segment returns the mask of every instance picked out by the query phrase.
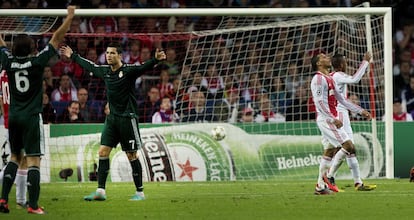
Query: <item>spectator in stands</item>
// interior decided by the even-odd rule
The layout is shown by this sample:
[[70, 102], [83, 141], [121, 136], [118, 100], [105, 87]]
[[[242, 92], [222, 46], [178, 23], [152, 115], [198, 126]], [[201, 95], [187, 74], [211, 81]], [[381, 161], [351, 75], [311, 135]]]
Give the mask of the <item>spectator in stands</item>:
[[161, 63], [165, 64], [164, 65], [168, 66], [168, 71], [170, 75], [171, 79], [176, 78], [179, 74], [180, 73], [179, 68], [180, 70], [179, 65], [177, 59], [176, 50], [173, 48], [168, 48], [166, 51], [167, 59]]
[[394, 96], [400, 96], [402, 91], [408, 87], [409, 87], [410, 81], [410, 77], [413, 73], [413, 69], [411, 63], [407, 61], [401, 61], [399, 65], [399, 73], [398, 75], [394, 75]]
[[[112, 16], [108, 16], [104, 17], [100, 16], [94, 16], [89, 19], [89, 30], [93, 33], [95, 32], [95, 28], [99, 26], [104, 26], [106, 34], [107, 33], [118, 32], [118, 27], [116, 19]], [[99, 8], [106, 8], [106, 5], [101, 3], [99, 6]]]
[[77, 92], [77, 94], [79, 105], [79, 110], [85, 122], [91, 122], [89, 123], [97, 122], [98, 120], [98, 107], [100, 106], [92, 106], [92, 101], [88, 101], [88, 91], [84, 88], [79, 88]]
[[44, 93], [43, 94], [43, 110], [42, 114], [43, 124], [55, 123], [56, 121], [56, 111], [52, 105], [51, 106], [50, 100], [48, 94]]
[[254, 111], [252, 107], [251, 106], [247, 106], [249, 107], [244, 108], [242, 114], [241, 119], [240, 117], [240, 122], [246, 123], [251, 122], [249, 123], [254, 122]]
[[271, 87], [269, 92], [270, 94], [270, 98], [273, 109], [275, 113], [280, 113], [284, 115], [286, 111], [287, 106], [289, 106], [291, 101], [291, 100], [288, 96], [285, 86], [284, 80], [281, 76], [277, 76], [272, 78]]
[[410, 112], [414, 110], [414, 75], [411, 75], [410, 78], [409, 85], [402, 91], [402, 95], [401, 96], [402, 102], [406, 104], [405, 108], [407, 112]]
[[[366, 119], [361, 115], [351, 111], [349, 111], [349, 117], [351, 121], [361, 121]], [[348, 97], [349, 100], [356, 105], [360, 106], [361, 101], [358, 95], [354, 93], [350, 93]]]
[[414, 48], [414, 25], [411, 21], [407, 20], [406, 20], [404, 24], [402, 24], [402, 28], [398, 29], [395, 33], [395, 43], [396, 41], [398, 48], [396, 48], [402, 50], [405, 49], [409, 49], [412, 51]]
[[[140, 60], [140, 41], [132, 39], [129, 42], [129, 49], [127, 53], [123, 53], [125, 54], [123, 58], [124, 62], [130, 64], [142, 64], [142, 62]], [[149, 56], [148, 54], [147, 60], [150, 59], [150, 52], [148, 49]]]
[[68, 74], [62, 74], [60, 77], [59, 83], [59, 87], [55, 89], [54, 90], [51, 95], [51, 100], [54, 101], [77, 101], [77, 90]]
[[160, 92], [158, 88], [154, 86], [148, 90], [146, 99], [141, 103], [139, 104], [138, 108], [139, 122], [142, 123], [151, 123], [153, 114], [159, 110], [160, 104]]
[[105, 101], [102, 102], [102, 108], [101, 106], [102, 112], [103, 113], [97, 116], [99, 116], [98, 121], [99, 122], [103, 123], [104, 121], [105, 123], [106, 118], [110, 113], [109, 102]]
[[50, 97], [54, 89], [54, 87], [53, 87], [48, 84], [48, 81], [45, 77], [43, 80], [43, 91]]
[[[49, 87], [53, 89], [55, 86], [55, 76], [54, 78], [53, 73], [50, 66], [46, 66], [45, 68], [44, 66], [43, 77], [46, 82], [47, 87]], [[49, 94], [50, 96], [50, 93]]]
[[80, 123], [84, 122], [84, 120], [81, 115], [80, 112], [80, 105], [78, 101], [70, 101], [67, 107], [64, 111], [62, 115], [58, 115], [57, 119], [57, 123]]
[[[393, 75], [395, 76], [400, 75], [400, 64], [403, 62], [409, 62], [412, 66], [414, 63], [411, 59], [411, 50], [409, 49], [405, 49], [396, 53], [396, 58], [394, 63], [395, 63], [393, 67]], [[412, 72], [413, 72], [413, 69], [409, 70]]]
[[[403, 110], [402, 102], [401, 98], [397, 97], [393, 99], [393, 120], [396, 121], [413, 121], [413, 118], [411, 114]], [[383, 121], [385, 121], [385, 117], [383, 115]]]
[[170, 76], [168, 71], [169, 67], [165, 66], [161, 68], [160, 78], [159, 81], [156, 86], [157, 86], [160, 92], [160, 97], [161, 99], [165, 96], [169, 94], [170, 94], [173, 89], [173, 85], [170, 81]]
[[206, 99], [203, 92], [199, 91], [193, 91], [195, 92], [191, 92], [190, 97], [189, 111], [186, 112], [182, 118], [182, 122], [210, 122], [217, 121], [215, 116], [211, 113], [211, 108], [208, 108], [207, 104]]
[[299, 85], [295, 90], [295, 94], [292, 103], [292, 105], [287, 108], [286, 111], [286, 121], [290, 121], [305, 120], [315, 119], [315, 112], [310, 112], [309, 110], [310, 98], [308, 89], [306, 89], [304, 85]]
[[215, 65], [214, 64], [210, 64], [207, 68], [206, 73], [203, 77], [201, 82], [201, 86], [206, 87], [208, 90], [207, 99], [219, 99], [223, 97], [224, 82], [222, 77], [220, 76], [219, 75]]
[[262, 87], [259, 74], [256, 72], [250, 74], [249, 80], [246, 84], [246, 86], [244, 90], [242, 92], [242, 96], [245, 102], [250, 102], [254, 103], [255, 101], [259, 100], [259, 96], [264, 92], [268, 92]]
[[255, 117], [254, 121], [259, 123], [266, 122], [284, 122], [286, 121], [285, 117], [281, 114], [273, 111], [273, 110], [269, 96], [266, 92], [260, 96], [259, 105], [259, 111], [257, 115]]
[[228, 113], [227, 122], [232, 123], [236, 123], [241, 116], [241, 114], [243, 111], [244, 107], [245, 107], [243, 103], [240, 103], [240, 92], [236, 87], [235, 89], [234, 87], [227, 90], [226, 89], [225, 97], [222, 101], [227, 104], [228, 109]]
[[54, 65], [53, 65], [51, 69], [54, 77], [59, 77], [62, 75], [69, 75], [76, 84], [80, 82], [82, 80], [83, 70], [79, 65], [71, 60], [71, 59], [64, 56], [61, 56], [58, 62]]
[[140, 52], [140, 56], [139, 61], [142, 65], [143, 64], [147, 61], [151, 59], [151, 50], [148, 46], [144, 46], [142, 48], [141, 46]]
[[76, 45], [76, 49], [77, 53], [78, 53], [84, 57], [86, 57], [88, 51], [88, 47], [89, 43], [88, 38], [83, 37], [79, 37], [78, 39], [77, 37]]
[[97, 52], [99, 58], [99, 64], [103, 64], [106, 63], [104, 52], [106, 51], [106, 48], [109, 42], [110, 42], [109, 38], [104, 37], [106, 33], [105, 30], [105, 26], [103, 25], [98, 25], [100, 26], [96, 26], [94, 30], [94, 33], [99, 34], [98, 36], [95, 36], [93, 40], [89, 42], [88, 48], [95, 48]]
[[160, 110], [154, 113], [154, 114], [152, 117], [152, 123], [172, 123], [177, 122], [179, 121], [179, 117], [177, 113], [172, 109], [172, 106], [171, 101], [169, 97], [165, 96], [166, 97], [161, 98]]

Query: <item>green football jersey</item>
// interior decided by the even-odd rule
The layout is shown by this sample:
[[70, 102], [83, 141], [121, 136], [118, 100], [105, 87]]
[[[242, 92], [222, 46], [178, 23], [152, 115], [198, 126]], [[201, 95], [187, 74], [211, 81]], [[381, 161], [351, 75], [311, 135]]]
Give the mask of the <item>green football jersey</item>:
[[74, 53], [72, 57], [73, 60], [86, 70], [92, 72], [94, 76], [103, 78], [106, 88], [107, 101], [109, 102], [110, 112], [112, 114], [120, 116], [138, 116], [138, 109], [135, 94], [135, 80], [147, 70], [152, 69], [157, 62], [154, 58], [148, 61], [144, 65], [128, 64], [123, 64], [120, 68], [113, 72], [110, 65], [97, 65], [90, 61]]
[[0, 62], [2, 66], [1, 68], [5, 70], [8, 76], [10, 95], [10, 101], [9, 114], [10, 116], [17, 115], [29, 115], [38, 114], [43, 111], [43, 107], [42, 103], [43, 97], [43, 76], [44, 68], [48, 63], [51, 57], [52, 57], [58, 53], [53, 46], [49, 44], [41, 51], [35, 55], [31, 55], [26, 57], [17, 57], [13, 55], [3, 47], [0, 52]]

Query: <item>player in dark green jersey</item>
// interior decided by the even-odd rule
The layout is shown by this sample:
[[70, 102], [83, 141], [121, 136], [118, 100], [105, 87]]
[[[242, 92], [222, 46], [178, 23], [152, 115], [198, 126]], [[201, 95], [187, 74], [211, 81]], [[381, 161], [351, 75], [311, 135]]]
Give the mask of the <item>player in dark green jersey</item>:
[[106, 200], [106, 195], [105, 188], [110, 164], [109, 157], [111, 150], [116, 147], [119, 142], [124, 152], [125, 152], [130, 162], [132, 169], [132, 175], [136, 189], [136, 192], [130, 200], [141, 200], [146, 199], [143, 192], [142, 175], [142, 168], [136, 152], [141, 148], [141, 141], [138, 124], [138, 108], [134, 91], [136, 78], [142, 75], [145, 71], [150, 69], [161, 60], [165, 59], [167, 55], [162, 51], [156, 50], [155, 57], [141, 65], [127, 64], [122, 63], [122, 49], [120, 43], [110, 43], [106, 50], [106, 58], [108, 65], [97, 65], [92, 62], [81, 57], [77, 54], [73, 52], [71, 48], [64, 46], [61, 49], [62, 55], [69, 57], [86, 70], [103, 79], [105, 83], [107, 98], [109, 103], [110, 113], [106, 118], [103, 130], [101, 136], [101, 145], [98, 151], [99, 156], [98, 175], [98, 190], [83, 198], [88, 201], [97, 200]]
[[38, 202], [40, 193], [40, 157], [45, 151], [43, 125], [41, 113], [43, 109], [42, 105], [43, 93], [43, 68], [48, 65], [49, 59], [57, 54], [57, 50], [64, 37], [66, 32], [69, 28], [74, 16], [75, 6], [69, 6], [67, 17], [58, 29], [54, 33], [48, 45], [39, 53], [35, 54], [35, 41], [27, 35], [19, 35], [14, 38], [11, 53], [3, 49], [7, 45], [0, 36], [0, 62], [2, 69], [5, 69], [8, 75], [10, 94], [9, 123], [9, 135], [11, 150], [11, 158], [4, 172], [3, 186], [0, 201], [0, 212], [5, 213], [9, 213], [8, 202], [9, 193], [13, 184], [18, 166], [24, 155], [26, 155], [28, 170], [28, 175], [27, 180], [29, 199], [28, 213], [37, 214], [45, 214], [44, 210], [38, 206]]

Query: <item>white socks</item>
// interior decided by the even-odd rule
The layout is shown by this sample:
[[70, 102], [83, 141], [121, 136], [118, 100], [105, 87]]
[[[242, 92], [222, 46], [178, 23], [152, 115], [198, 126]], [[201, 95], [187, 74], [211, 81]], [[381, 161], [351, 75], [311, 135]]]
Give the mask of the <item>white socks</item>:
[[323, 156], [321, 160], [319, 170], [318, 183], [319, 187], [323, 186], [325, 184], [323, 180], [323, 175], [327, 172], [331, 165], [332, 159], [332, 158], [325, 156]]
[[16, 186], [16, 202], [21, 204], [25, 204], [26, 202], [27, 184], [27, 174], [28, 170], [27, 169], [23, 170], [24, 169], [18, 169], [17, 172], [15, 180]]
[[354, 183], [362, 183], [361, 177], [360, 176], [360, 172], [359, 163], [355, 155], [353, 154], [346, 158], [347, 163], [351, 171], [352, 177], [353, 175]]

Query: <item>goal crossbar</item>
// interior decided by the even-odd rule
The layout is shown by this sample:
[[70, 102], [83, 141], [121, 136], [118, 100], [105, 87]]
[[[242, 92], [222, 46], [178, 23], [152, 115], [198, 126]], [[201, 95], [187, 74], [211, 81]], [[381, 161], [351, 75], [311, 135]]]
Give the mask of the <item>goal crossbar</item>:
[[[323, 14], [326, 15], [328, 14], [333, 15], [337, 14], [348, 15], [366, 14], [375, 15], [379, 15], [390, 14], [392, 9], [389, 7], [376, 7], [372, 8], [251, 8], [247, 9], [239, 8], [230, 9], [226, 8], [190, 8], [170, 9], [160, 8], [138, 9], [78, 9], [75, 11], [75, 15], [88, 17], [93, 16], [105, 16], [109, 15], [114, 16], [277, 16], [319, 15]], [[65, 16], [67, 12], [65, 9], [10, 9], [6, 10], [0, 10], [0, 16]]]

